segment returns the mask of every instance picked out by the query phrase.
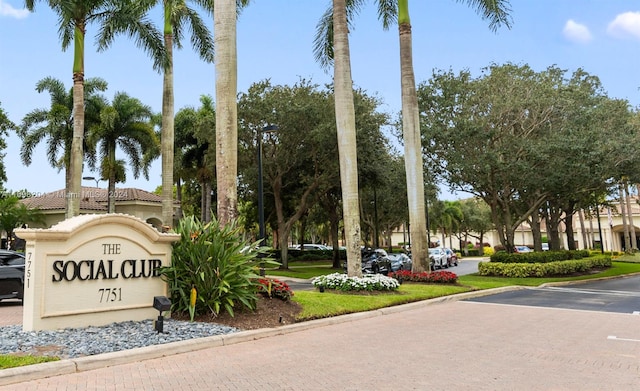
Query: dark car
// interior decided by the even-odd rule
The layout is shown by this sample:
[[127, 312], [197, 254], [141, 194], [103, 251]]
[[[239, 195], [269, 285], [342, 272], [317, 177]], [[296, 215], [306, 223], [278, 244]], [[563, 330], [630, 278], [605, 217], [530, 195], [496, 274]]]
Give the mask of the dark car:
[[412, 260], [407, 254], [403, 253], [392, 253], [387, 256], [391, 262], [391, 270], [394, 272], [401, 270], [408, 270], [408, 271], [412, 270]]
[[363, 273], [368, 274], [376, 273], [385, 274], [385, 275], [392, 271], [391, 264], [391, 260], [389, 259], [386, 251], [382, 249], [376, 249], [366, 248], [362, 250], [362, 269]]
[[9, 250], [0, 250], [0, 300], [7, 299], [23, 299], [25, 268], [25, 259], [23, 254], [21, 253]]

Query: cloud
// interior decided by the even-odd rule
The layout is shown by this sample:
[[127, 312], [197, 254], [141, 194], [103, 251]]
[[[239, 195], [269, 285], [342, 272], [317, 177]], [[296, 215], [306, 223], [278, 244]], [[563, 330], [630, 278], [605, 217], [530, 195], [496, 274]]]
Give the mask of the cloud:
[[608, 25], [607, 32], [611, 35], [617, 38], [631, 38], [640, 40], [640, 12], [626, 12], [616, 16], [614, 20]]
[[565, 38], [572, 42], [584, 44], [588, 43], [592, 38], [591, 34], [588, 28], [584, 25], [576, 22], [570, 19], [566, 23], [564, 27], [563, 32]]
[[0, 17], [4, 17], [6, 16], [18, 19], [24, 18], [28, 16], [29, 12], [26, 8], [20, 9], [15, 8], [11, 5], [2, 0], [0, 0]]

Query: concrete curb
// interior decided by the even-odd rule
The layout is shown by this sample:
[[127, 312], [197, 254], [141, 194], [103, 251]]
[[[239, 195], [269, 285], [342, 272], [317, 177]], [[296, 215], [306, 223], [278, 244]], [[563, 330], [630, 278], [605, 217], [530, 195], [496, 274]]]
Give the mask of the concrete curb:
[[50, 377], [83, 372], [106, 367], [131, 363], [169, 356], [177, 354], [245, 342], [307, 330], [315, 328], [376, 317], [414, 309], [445, 302], [456, 301], [514, 290], [527, 289], [521, 286], [511, 286], [498, 288], [468, 292], [373, 310], [302, 322], [278, 327], [244, 331], [228, 334], [188, 340], [121, 351], [26, 366], [0, 370], [0, 386], [35, 380]]

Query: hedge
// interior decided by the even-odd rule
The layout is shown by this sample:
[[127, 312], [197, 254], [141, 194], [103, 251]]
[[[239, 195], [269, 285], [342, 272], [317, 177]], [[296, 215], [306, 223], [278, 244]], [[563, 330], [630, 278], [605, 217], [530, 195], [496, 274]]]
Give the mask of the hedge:
[[522, 263], [500, 262], [480, 262], [478, 265], [478, 273], [482, 276], [523, 277], [544, 277], [560, 275], [566, 275], [579, 272], [585, 272], [595, 268], [606, 268], [611, 267], [612, 261], [610, 256], [598, 256], [588, 258], [573, 260], [555, 261], [543, 263]]
[[517, 253], [497, 252], [490, 257], [491, 262], [502, 263], [545, 263], [569, 260], [576, 260], [589, 257], [591, 253], [587, 250], [562, 250], [558, 251], [547, 251], [539, 252]]

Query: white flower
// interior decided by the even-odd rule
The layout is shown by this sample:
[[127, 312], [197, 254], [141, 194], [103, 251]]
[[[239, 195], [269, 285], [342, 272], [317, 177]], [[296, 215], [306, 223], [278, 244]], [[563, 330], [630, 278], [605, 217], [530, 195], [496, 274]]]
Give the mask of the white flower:
[[396, 279], [379, 274], [370, 275], [366, 275], [362, 277], [350, 277], [345, 274], [338, 273], [331, 274], [317, 277], [312, 280], [312, 284], [317, 287], [324, 287], [330, 289], [335, 289], [347, 291], [356, 290], [396, 290], [400, 285]]

